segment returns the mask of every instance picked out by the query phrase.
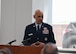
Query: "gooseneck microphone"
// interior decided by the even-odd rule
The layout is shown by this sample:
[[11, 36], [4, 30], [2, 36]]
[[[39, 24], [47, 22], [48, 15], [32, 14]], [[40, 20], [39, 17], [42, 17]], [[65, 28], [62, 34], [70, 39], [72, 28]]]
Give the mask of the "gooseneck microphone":
[[11, 45], [13, 42], [16, 42], [16, 39], [11, 41], [7, 44]]
[[22, 43], [23, 43], [31, 39], [32, 38], [28, 38], [28, 39], [22, 41]]

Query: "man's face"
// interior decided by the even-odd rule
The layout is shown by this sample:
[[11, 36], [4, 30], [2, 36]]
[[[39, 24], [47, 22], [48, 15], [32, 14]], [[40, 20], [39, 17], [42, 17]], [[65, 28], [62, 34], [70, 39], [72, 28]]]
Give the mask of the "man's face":
[[36, 21], [36, 23], [40, 24], [41, 22], [42, 24], [43, 18], [43, 13], [41, 12], [36, 12], [34, 16], [34, 17]]

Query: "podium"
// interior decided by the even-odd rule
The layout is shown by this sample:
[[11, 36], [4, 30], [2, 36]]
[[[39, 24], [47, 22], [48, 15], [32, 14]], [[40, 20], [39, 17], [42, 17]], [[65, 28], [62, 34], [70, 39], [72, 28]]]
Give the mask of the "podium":
[[44, 47], [40, 47], [30, 46], [21, 46], [9, 45], [0, 45], [0, 49], [4, 48], [5, 47], [9, 48], [11, 50], [12, 54], [41, 54], [41, 49]]

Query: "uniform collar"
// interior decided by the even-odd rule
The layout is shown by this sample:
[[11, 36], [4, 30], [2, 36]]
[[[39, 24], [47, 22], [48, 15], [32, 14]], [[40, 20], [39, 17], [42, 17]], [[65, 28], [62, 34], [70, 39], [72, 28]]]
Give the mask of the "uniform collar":
[[43, 23], [37, 24], [36, 22], [35, 25], [37, 28], [38, 24], [40, 28], [42, 24]]
[[[33, 23], [33, 27], [36, 27], [38, 25], [35, 23]], [[44, 27], [44, 23], [42, 21], [41, 26], [42, 27]]]

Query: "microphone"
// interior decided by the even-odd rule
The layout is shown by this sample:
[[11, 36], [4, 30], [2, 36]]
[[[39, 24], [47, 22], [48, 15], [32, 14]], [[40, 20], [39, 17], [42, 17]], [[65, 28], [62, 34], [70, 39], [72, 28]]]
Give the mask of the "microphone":
[[7, 44], [11, 45], [13, 42], [16, 42], [16, 39], [11, 41]]
[[27, 42], [32, 39], [34, 37], [32, 33], [29, 34], [30, 37], [24, 39], [21, 43], [24, 45], [29, 45], [31, 44]]
[[22, 41], [22, 43], [23, 43], [31, 39], [32, 38], [28, 38], [28, 39]]

